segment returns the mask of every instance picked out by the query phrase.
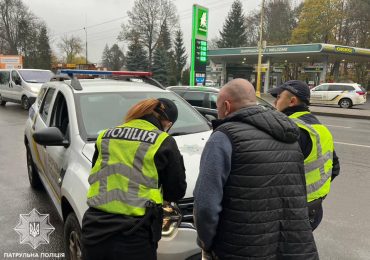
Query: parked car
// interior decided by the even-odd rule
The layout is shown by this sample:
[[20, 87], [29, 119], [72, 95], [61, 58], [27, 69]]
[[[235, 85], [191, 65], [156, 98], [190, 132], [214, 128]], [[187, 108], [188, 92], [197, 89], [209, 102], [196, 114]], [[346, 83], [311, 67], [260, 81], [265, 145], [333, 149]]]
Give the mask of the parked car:
[[[178, 119], [169, 132], [176, 139], [179, 149], [183, 156], [186, 170], [187, 188], [185, 198], [178, 202], [178, 206], [181, 212], [181, 223], [175, 218], [165, 219], [166, 226], [162, 233], [162, 239], [159, 243], [158, 252], [158, 259], [162, 260], [171, 259], [200, 259], [200, 250], [196, 243], [197, 233], [193, 224], [193, 191], [198, 174], [201, 154], [204, 146], [211, 132], [208, 122], [191, 106], [176, 94], [162, 87], [156, 82], [144, 77], [133, 81], [108, 79], [99, 79], [65, 80], [60, 77], [43, 85], [36, 101], [29, 111], [29, 117], [26, 123], [24, 141], [26, 147], [28, 175], [30, 183], [33, 188], [44, 186], [64, 223], [64, 237], [67, 259], [72, 256], [79, 255], [81, 250], [81, 225], [83, 216], [87, 208], [87, 192], [89, 188], [88, 177], [90, 172], [95, 142], [100, 131], [122, 124], [125, 114], [132, 105], [143, 99], [163, 97], [173, 100], [176, 104], [179, 112]], [[75, 73], [67, 70], [63, 73]], [[105, 71], [96, 73], [110, 73]]]
[[0, 105], [4, 106], [8, 102], [20, 103], [25, 110], [28, 110], [35, 100], [40, 89], [43, 83], [49, 81], [54, 74], [49, 70], [27, 69], [0, 69]]
[[[204, 116], [209, 120], [217, 118], [217, 108], [216, 103], [218, 94], [220, 90], [219, 88], [210, 87], [188, 86], [171, 86], [166, 89], [173, 91], [179, 95], [183, 98], [193, 106]], [[275, 109], [271, 104], [261, 98], [257, 97], [257, 104], [266, 108]]]
[[365, 104], [366, 100], [366, 90], [360, 85], [356, 83], [323, 83], [311, 89], [311, 94], [310, 103], [313, 104], [338, 105], [342, 108], [349, 108], [355, 105]]
[[217, 87], [217, 83], [211, 80], [206, 80], [205, 82], [205, 86], [212, 87]]

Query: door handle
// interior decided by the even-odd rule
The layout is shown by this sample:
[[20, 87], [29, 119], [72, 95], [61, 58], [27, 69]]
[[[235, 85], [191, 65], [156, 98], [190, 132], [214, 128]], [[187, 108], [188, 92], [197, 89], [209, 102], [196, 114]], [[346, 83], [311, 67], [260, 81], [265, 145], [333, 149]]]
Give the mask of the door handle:
[[9, 84], [9, 88], [12, 88], [12, 85], [10, 81]]

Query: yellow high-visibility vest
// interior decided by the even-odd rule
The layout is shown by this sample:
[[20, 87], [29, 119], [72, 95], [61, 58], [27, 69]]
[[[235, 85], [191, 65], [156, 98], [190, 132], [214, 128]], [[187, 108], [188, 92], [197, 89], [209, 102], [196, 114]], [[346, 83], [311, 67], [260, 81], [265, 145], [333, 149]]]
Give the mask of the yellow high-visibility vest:
[[333, 164], [333, 155], [334, 147], [333, 138], [329, 130], [323, 124], [309, 124], [298, 118], [311, 112], [306, 111], [304, 112], [297, 112], [289, 116], [298, 126], [308, 132], [312, 142], [312, 149], [310, 153], [304, 161], [305, 174], [307, 193], [307, 198], [308, 202], [324, 197], [329, 193], [330, 189], [331, 179]]
[[158, 174], [154, 159], [156, 153], [165, 139], [170, 135], [160, 130], [152, 124], [144, 120], [136, 119], [119, 126], [112, 129], [108, 129], [100, 133], [97, 139], [96, 144], [98, 151], [98, 157], [96, 162], [90, 173], [89, 179], [90, 187], [87, 196], [87, 202], [90, 207], [96, 208], [106, 212], [131, 216], [143, 216], [145, 213], [145, 204], [149, 199], [157, 204], [163, 204], [163, 196], [160, 187], [158, 187]]

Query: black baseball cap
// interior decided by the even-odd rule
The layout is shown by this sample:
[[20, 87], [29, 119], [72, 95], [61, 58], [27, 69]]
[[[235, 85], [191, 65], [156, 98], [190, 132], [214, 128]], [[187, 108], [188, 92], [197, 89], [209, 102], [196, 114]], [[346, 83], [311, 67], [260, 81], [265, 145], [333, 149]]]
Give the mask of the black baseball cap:
[[176, 105], [172, 100], [165, 98], [158, 98], [158, 99], [164, 107], [164, 109], [159, 109], [154, 111], [158, 112], [162, 116], [168, 120], [173, 123], [175, 123], [178, 117], [178, 110]]
[[305, 82], [298, 80], [291, 80], [284, 83], [278, 87], [271, 89], [268, 91], [272, 96], [276, 98], [279, 94], [285, 90], [286, 90], [290, 92], [308, 105], [309, 105], [310, 97], [310, 90], [308, 86]]

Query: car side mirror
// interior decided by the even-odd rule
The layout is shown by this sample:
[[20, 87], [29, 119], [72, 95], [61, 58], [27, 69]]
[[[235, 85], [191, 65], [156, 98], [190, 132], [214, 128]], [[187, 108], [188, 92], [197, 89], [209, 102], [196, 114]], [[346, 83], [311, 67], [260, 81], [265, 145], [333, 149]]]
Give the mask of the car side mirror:
[[33, 137], [36, 143], [40, 145], [49, 146], [61, 146], [68, 147], [70, 143], [69, 142], [64, 136], [60, 130], [56, 127], [50, 127], [37, 131], [33, 134]]

